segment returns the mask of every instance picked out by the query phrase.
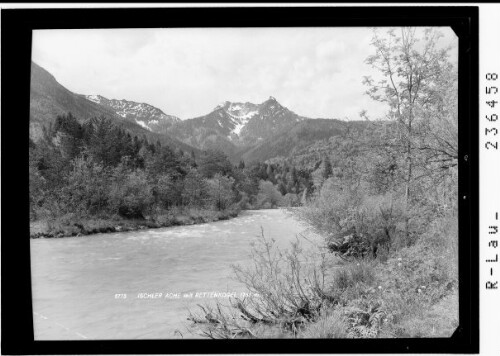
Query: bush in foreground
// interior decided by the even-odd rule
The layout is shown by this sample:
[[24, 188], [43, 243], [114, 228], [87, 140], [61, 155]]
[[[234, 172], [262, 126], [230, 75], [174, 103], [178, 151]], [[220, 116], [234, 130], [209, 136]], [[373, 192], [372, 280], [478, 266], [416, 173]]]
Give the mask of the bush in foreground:
[[361, 259], [345, 262], [334, 259], [333, 255], [320, 248], [315, 250], [304, 250], [300, 243], [294, 243], [289, 251], [282, 251], [263, 236], [253, 248], [252, 267], [235, 267], [236, 278], [246, 285], [250, 292], [256, 293], [261, 297], [243, 300], [235, 299], [228, 305], [204, 306], [198, 315], [192, 314], [190, 318], [202, 335], [211, 338], [260, 337], [353, 338], [434, 337], [449, 337], [458, 325], [457, 281], [456, 217], [449, 216], [435, 221], [415, 245], [394, 252], [386, 259]]
[[234, 266], [236, 279], [245, 284], [251, 294], [259, 297], [232, 300], [230, 306], [224, 306], [219, 303], [214, 307], [209, 305], [201, 306], [201, 310], [197, 313], [191, 313], [189, 320], [193, 321], [199, 328], [200, 333], [211, 338], [232, 338], [241, 336], [260, 337], [264, 335], [289, 335], [297, 336], [303, 325], [320, 317], [322, 311], [331, 300], [325, 293], [326, 283], [326, 272], [328, 264], [326, 252], [312, 258], [311, 254], [319, 251], [304, 249], [300, 240], [292, 244], [290, 250], [282, 250], [276, 246], [275, 241], [266, 239], [263, 232], [252, 248], [252, 266]]

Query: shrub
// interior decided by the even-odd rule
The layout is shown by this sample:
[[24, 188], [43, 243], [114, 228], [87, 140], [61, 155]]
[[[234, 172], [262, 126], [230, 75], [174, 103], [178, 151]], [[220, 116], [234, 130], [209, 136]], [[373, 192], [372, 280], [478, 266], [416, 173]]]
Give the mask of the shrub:
[[310, 225], [317, 232], [325, 236], [331, 236], [336, 238], [341, 234], [351, 228], [349, 221], [345, 219], [354, 213], [355, 208], [359, 203], [359, 199], [356, 192], [351, 191], [347, 189], [343, 190], [337, 187], [332, 178], [329, 178], [322, 186], [316, 198], [307, 204], [305, 208], [297, 211], [297, 217]]
[[297, 194], [293, 193], [287, 193], [283, 198], [281, 202], [281, 206], [288, 207], [297, 207], [301, 205], [299, 196]]
[[111, 203], [117, 213], [122, 216], [128, 218], [144, 218], [144, 215], [151, 204], [153, 200], [152, 190], [148, 184], [146, 175], [143, 171], [137, 170], [129, 173], [123, 180], [114, 183], [110, 193]]
[[[299, 240], [293, 244], [290, 250], [280, 250], [275, 244], [274, 240], [266, 240], [263, 234], [253, 246], [252, 253], [253, 266], [249, 267], [234, 266], [236, 279], [245, 284], [251, 293], [259, 295], [261, 298], [244, 301], [239, 301], [238, 308], [245, 310], [246, 317], [252, 320], [279, 324], [286, 327], [291, 327], [316, 317], [324, 302], [324, 288], [326, 265], [322, 255], [319, 261], [307, 257], [312, 251], [304, 251]], [[314, 263], [305, 264], [305, 260]]]
[[368, 257], [376, 257], [380, 248], [382, 258], [386, 258], [389, 251], [393, 246], [393, 241], [398, 241], [402, 231], [402, 223], [404, 219], [402, 199], [394, 193], [389, 193], [385, 195], [369, 196], [362, 194], [362, 190], [349, 190], [338, 185], [333, 178], [329, 178], [323, 185], [315, 199], [307, 204], [305, 208], [296, 211], [295, 215], [300, 219], [308, 223], [318, 233], [325, 236], [325, 242], [331, 251], [336, 253], [343, 258], [352, 259]]
[[201, 176], [196, 169], [191, 169], [187, 174], [184, 179], [182, 193], [182, 201], [184, 205], [193, 206], [198, 206], [202, 207], [206, 205], [210, 198], [209, 193], [209, 187], [206, 180]]
[[161, 208], [165, 208], [167, 209], [171, 207], [175, 204], [180, 201], [180, 194], [179, 185], [171, 176], [167, 174], [168, 175], [159, 175], [156, 179], [152, 185], [152, 192], [155, 200]]
[[283, 198], [283, 196], [271, 182], [267, 181], [260, 181], [259, 186], [259, 192], [257, 198], [257, 206], [264, 208], [271, 208], [276, 207], [280, 205]]
[[[217, 322], [202, 323], [201, 320], [213, 319], [215, 308], [202, 307], [202, 316], [191, 315], [193, 322], [200, 325], [202, 334], [211, 337], [227, 337], [250, 327], [249, 332], [255, 336], [250, 329], [258, 325], [265, 325], [277, 328], [296, 336], [300, 329], [309, 322], [316, 320], [325, 306], [332, 302], [331, 298], [325, 293], [327, 262], [327, 253], [313, 249], [304, 250], [299, 239], [293, 244], [290, 250], [281, 250], [275, 244], [274, 240], [265, 239], [263, 232], [252, 248], [252, 265], [247, 267], [233, 266], [237, 281], [244, 283], [250, 293], [259, 297], [243, 299], [234, 299], [231, 304], [232, 311], [223, 308], [217, 303]], [[230, 316], [236, 309], [240, 314], [234, 318]]]
[[372, 256], [373, 252], [372, 244], [368, 235], [354, 232], [345, 236], [341, 239], [335, 239], [331, 238], [327, 243], [327, 245], [330, 251], [335, 253], [344, 260], [364, 258], [365, 257]]
[[241, 192], [240, 195], [241, 195], [241, 199], [239, 200], [237, 204], [239, 209], [242, 210], [246, 210], [251, 208], [250, 200], [248, 196], [245, 192]]
[[105, 169], [102, 165], [94, 161], [93, 157], [86, 157], [82, 155], [71, 161], [71, 170], [67, 179], [67, 184], [60, 193], [60, 203], [65, 207], [63, 208], [67, 213], [90, 214], [94, 214], [105, 210], [108, 206], [110, 177], [109, 170]]
[[234, 190], [233, 192], [234, 179], [230, 177], [224, 176], [218, 173], [216, 173], [213, 178], [208, 180], [208, 187], [210, 200], [215, 208], [219, 210], [224, 210], [230, 207], [234, 202], [236, 196]]

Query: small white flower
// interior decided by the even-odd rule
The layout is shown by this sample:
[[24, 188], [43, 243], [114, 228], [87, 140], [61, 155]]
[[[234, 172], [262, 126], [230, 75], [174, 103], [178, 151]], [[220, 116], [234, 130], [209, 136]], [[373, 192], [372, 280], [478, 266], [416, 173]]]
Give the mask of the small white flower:
[[382, 289], [382, 287], [380, 286], [378, 286], [378, 289]]
[[421, 286], [422, 289], [426, 289], [426, 286]]
[[420, 288], [416, 291], [419, 293], [421, 293], [421, 289]]
[[398, 263], [398, 267], [401, 267], [403, 265], [400, 263]]
[[402, 258], [398, 258], [398, 261], [402, 261]]

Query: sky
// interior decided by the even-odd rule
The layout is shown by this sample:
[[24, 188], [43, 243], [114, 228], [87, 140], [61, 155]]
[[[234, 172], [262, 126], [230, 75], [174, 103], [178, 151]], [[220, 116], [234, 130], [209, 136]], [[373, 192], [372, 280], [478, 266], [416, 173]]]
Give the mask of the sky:
[[[363, 61], [375, 51], [371, 45], [372, 29], [366, 28], [198, 28], [166, 29], [88, 29], [66, 30], [36, 30], [33, 34], [32, 60], [53, 74], [57, 81], [71, 91], [81, 94], [98, 94], [110, 99], [123, 99], [150, 104], [159, 108], [167, 114], [186, 119], [207, 114], [223, 101], [260, 103], [273, 96], [284, 106], [300, 115], [312, 118], [333, 118], [357, 120], [361, 110], [367, 110], [369, 116], [375, 118], [383, 116], [388, 107], [374, 101], [364, 94], [366, 88], [362, 83], [363, 76], [377, 73]], [[458, 40], [450, 28], [441, 28], [443, 44], [456, 44]]]

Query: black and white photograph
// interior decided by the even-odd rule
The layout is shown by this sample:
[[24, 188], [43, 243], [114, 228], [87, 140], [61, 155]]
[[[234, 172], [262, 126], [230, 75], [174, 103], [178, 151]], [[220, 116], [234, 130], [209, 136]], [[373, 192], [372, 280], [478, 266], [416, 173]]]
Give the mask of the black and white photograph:
[[458, 37], [451, 27], [302, 27], [216, 28], [42, 29], [33, 31], [29, 120], [29, 212], [34, 340], [211, 339], [285, 339], [450, 338], [459, 324], [458, 275]]

